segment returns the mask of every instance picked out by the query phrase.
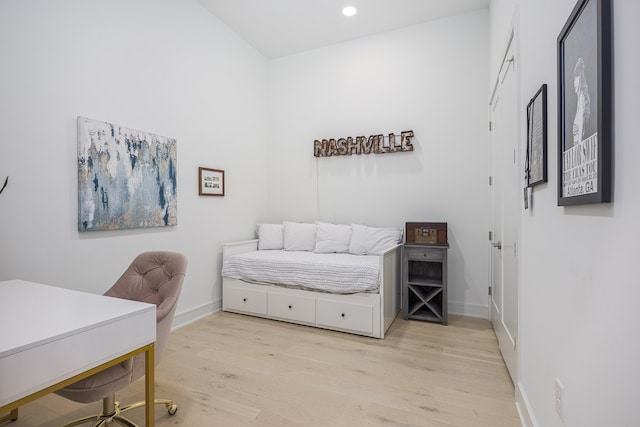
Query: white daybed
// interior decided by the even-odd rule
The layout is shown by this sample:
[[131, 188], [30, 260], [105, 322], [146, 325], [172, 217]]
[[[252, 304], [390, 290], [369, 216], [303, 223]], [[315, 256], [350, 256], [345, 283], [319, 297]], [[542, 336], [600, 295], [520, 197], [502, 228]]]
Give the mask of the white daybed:
[[[283, 250], [260, 250], [260, 239], [223, 244], [223, 295], [222, 310], [227, 311], [379, 338], [383, 337], [400, 310], [400, 267], [401, 245], [397, 244], [379, 254], [363, 256], [337, 253], [333, 255], [328, 253], [316, 254], [312, 250], [305, 253]], [[355, 286], [362, 286], [362, 292], [355, 288], [340, 290], [342, 284], [319, 286], [320, 290], [308, 286], [296, 287], [290, 285], [269, 283], [252, 276], [255, 270], [271, 271], [271, 261], [283, 258], [295, 261], [287, 264], [284, 268], [295, 269], [299, 259], [307, 260], [317, 258], [317, 263], [326, 264], [331, 257], [338, 259], [351, 257], [345, 265], [337, 265], [333, 277], [343, 282], [352, 281], [338, 276], [365, 276], [364, 269], [375, 267], [378, 278], [377, 286], [371, 286], [365, 279], [363, 284], [356, 284], [357, 280], [353, 280]], [[244, 264], [248, 276], [238, 273], [235, 266]], [[266, 263], [264, 267], [252, 268], [254, 261]], [[300, 272], [290, 271], [297, 281]], [[322, 278], [329, 278], [332, 274], [325, 274]], [[352, 263], [354, 271], [348, 271]], [[258, 261], [264, 255], [267, 259]]]

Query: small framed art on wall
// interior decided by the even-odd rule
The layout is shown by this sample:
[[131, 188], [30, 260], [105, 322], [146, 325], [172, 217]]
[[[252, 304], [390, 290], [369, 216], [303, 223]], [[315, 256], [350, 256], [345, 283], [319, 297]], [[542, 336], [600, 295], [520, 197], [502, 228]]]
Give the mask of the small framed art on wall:
[[199, 167], [199, 196], [224, 196], [225, 192], [225, 187], [224, 170], [214, 169]]
[[547, 85], [544, 83], [527, 105], [527, 141], [526, 164], [526, 172], [527, 186], [531, 187], [542, 183], [547, 182]]

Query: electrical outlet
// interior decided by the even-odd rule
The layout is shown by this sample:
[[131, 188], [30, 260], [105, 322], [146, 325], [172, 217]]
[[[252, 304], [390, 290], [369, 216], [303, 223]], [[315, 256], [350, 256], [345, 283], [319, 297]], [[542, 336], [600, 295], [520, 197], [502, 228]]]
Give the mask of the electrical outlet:
[[555, 380], [555, 408], [557, 413], [562, 421], [564, 422], [565, 418], [564, 417], [564, 407], [565, 393], [563, 384], [562, 384], [557, 377]]

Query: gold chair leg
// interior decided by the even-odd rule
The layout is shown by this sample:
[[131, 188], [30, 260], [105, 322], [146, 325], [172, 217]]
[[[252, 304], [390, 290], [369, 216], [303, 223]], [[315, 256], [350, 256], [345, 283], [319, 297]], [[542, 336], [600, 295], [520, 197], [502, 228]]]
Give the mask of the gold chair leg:
[[93, 427], [100, 427], [104, 426], [104, 422], [105, 420], [100, 418], [100, 415], [91, 415], [93, 416], [89, 416], [79, 419], [75, 420], [69, 423], [64, 425], [64, 427], [72, 427], [91, 422], [95, 422], [94, 423]]
[[[174, 404], [173, 400], [169, 399], [154, 399], [154, 404], [163, 404], [167, 410], [170, 415], [174, 415], [177, 411], [178, 408], [176, 404]], [[120, 408], [120, 413], [122, 413], [134, 409], [145, 406], [145, 401], [139, 401], [126, 406]]]
[[[145, 406], [145, 401], [136, 402], [121, 408], [119, 402], [115, 400], [115, 394], [103, 399], [103, 410], [101, 414], [89, 416], [76, 420], [64, 425], [64, 427], [72, 427], [91, 422], [95, 423], [92, 427], [102, 427], [109, 426], [115, 423], [128, 427], [140, 427], [120, 414], [130, 410]], [[153, 404], [163, 404], [170, 415], [174, 415], [177, 411], [178, 407], [171, 399], [155, 399]], [[16, 419], [17, 417], [17, 409], [16, 411]]]

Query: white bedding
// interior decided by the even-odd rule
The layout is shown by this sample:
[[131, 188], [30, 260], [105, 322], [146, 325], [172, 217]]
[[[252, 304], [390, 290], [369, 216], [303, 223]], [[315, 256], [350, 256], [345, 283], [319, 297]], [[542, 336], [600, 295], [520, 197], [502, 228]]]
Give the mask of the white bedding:
[[225, 258], [221, 275], [255, 283], [268, 284], [341, 294], [364, 292], [377, 292], [379, 287], [379, 257], [371, 255], [355, 255], [344, 253], [337, 253], [325, 254], [306, 251], [261, 250], [239, 254], [231, 255]]

